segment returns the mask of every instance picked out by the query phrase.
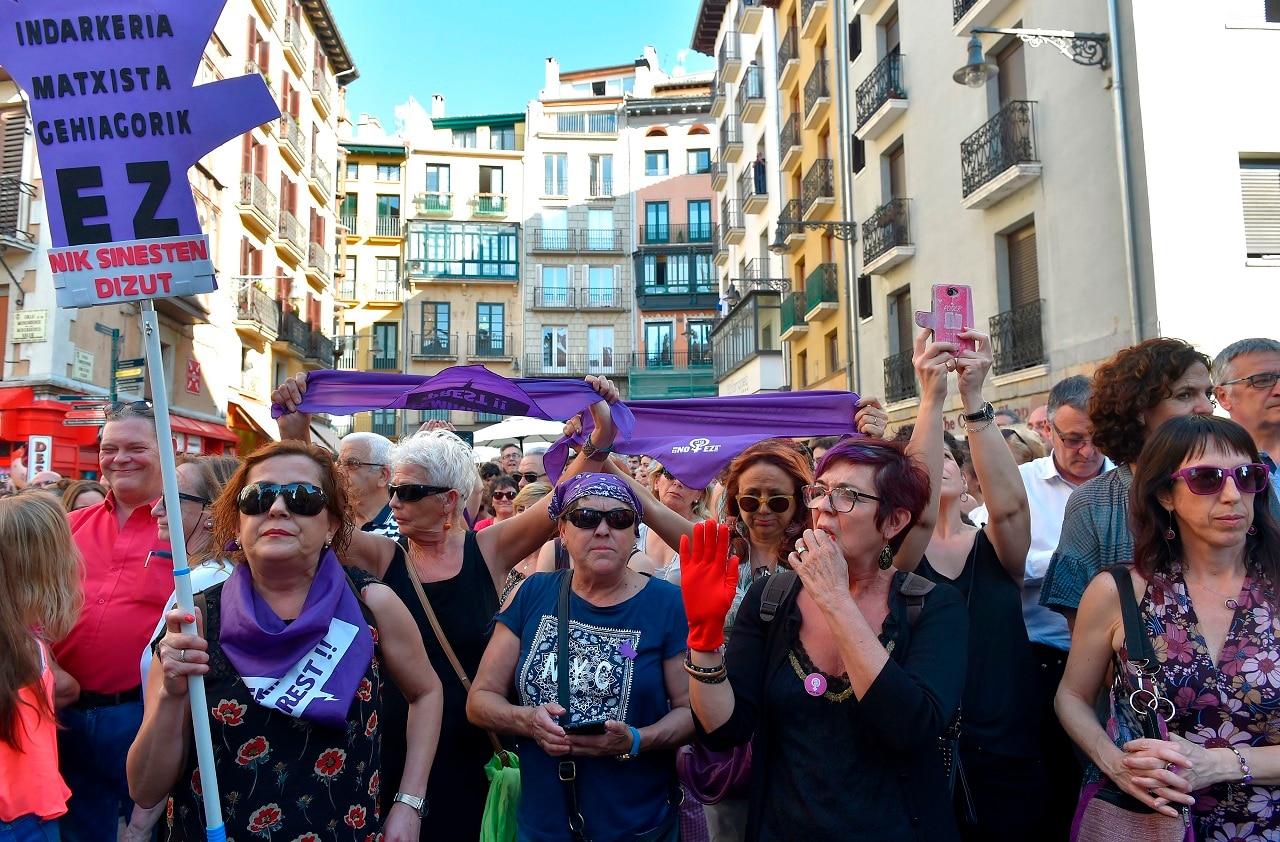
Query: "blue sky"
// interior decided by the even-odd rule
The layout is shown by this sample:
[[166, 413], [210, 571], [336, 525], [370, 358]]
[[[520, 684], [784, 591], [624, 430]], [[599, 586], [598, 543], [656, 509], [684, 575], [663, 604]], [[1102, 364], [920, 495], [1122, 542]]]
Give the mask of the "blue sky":
[[[360, 72], [360, 78], [348, 87], [347, 108], [354, 120], [362, 111], [378, 116], [387, 131], [394, 131], [394, 107], [412, 96], [429, 109], [431, 95], [439, 92], [446, 97], [446, 116], [521, 111], [542, 87], [545, 58], [555, 56], [564, 70], [622, 64], [636, 59], [647, 44], [656, 47], [662, 69], [669, 73], [691, 40], [700, 0], [438, 0], [328, 0], [338, 26]], [[685, 65], [690, 72], [714, 69], [714, 59], [689, 51]]]

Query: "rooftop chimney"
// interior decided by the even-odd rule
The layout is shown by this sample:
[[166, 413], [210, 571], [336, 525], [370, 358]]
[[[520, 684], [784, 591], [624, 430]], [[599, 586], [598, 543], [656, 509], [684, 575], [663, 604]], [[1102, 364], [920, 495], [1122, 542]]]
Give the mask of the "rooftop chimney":
[[443, 118], [445, 115], [445, 99], [443, 95], [437, 93], [432, 95], [431, 102], [430, 116], [434, 119]]

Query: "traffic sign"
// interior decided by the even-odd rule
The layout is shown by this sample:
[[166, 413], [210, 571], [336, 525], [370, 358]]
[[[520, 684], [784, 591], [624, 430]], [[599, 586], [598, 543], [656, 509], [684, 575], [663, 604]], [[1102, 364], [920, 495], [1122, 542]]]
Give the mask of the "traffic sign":
[[116, 366], [116, 371], [119, 371], [123, 369], [142, 367], [145, 363], [145, 358], [134, 358], [130, 359], [122, 359], [117, 361]]
[[144, 372], [143, 367], [133, 367], [129, 368], [118, 368], [115, 373], [115, 378], [118, 386], [122, 385], [126, 380], [131, 381], [136, 380], [141, 382]]

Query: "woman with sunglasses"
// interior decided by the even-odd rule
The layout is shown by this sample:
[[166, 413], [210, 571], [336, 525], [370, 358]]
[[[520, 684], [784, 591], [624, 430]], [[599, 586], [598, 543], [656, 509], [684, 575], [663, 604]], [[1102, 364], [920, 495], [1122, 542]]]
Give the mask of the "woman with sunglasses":
[[[912, 551], [897, 554], [896, 565], [958, 590], [968, 606], [968, 668], [959, 723], [959, 752], [955, 807], [962, 838], [969, 840], [1022, 840], [1035, 838], [1044, 821], [1044, 800], [1049, 785], [1041, 758], [1040, 719], [1036, 704], [1037, 669], [1022, 614], [1021, 591], [1030, 536], [1030, 510], [1017, 465], [995, 421], [992, 405], [983, 398], [983, 385], [992, 364], [990, 339], [974, 329], [961, 333], [976, 349], [960, 351], [955, 344], [931, 341], [932, 333], [924, 330], [916, 337], [913, 361], [921, 387], [921, 407], [910, 446], [929, 467], [932, 492], [929, 505], [909, 540]], [[971, 461], [985, 495], [987, 522], [980, 528], [964, 523], [960, 499], [965, 489], [961, 468], [964, 458], [955, 448], [944, 446], [943, 410], [951, 371], [955, 374]]]
[[[699, 742], [718, 751], [751, 742], [750, 799], [745, 839], [957, 840], [937, 742], [958, 705], [964, 680], [966, 615], [959, 593], [892, 568], [892, 559], [925, 507], [930, 494], [927, 472], [897, 444], [863, 437], [839, 442], [822, 457], [816, 480], [800, 492], [811, 520], [787, 560], [793, 569], [754, 583], [743, 602], [726, 648], [722, 618], [736, 597], [739, 575], [736, 558], [729, 557], [729, 529], [712, 523], [696, 526], [692, 542], [682, 545], [683, 595], [690, 627], [687, 669]], [[765, 595], [779, 576], [799, 578], [765, 610]]]
[[[441, 687], [407, 609], [391, 590], [362, 571], [340, 564], [353, 532], [345, 491], [328, 451], [295, 441], [269, 443], [245, 459], [213, 506], [213, 545], [226, 547], [235, 566], [230, 578], [197, 598], [197, 617], [170, 610], [148, 682], [143, 725], [128, 755], [130, 795], [143, 807], [169, 797], [169, 840], [204, 840], [206, 824], [190, 724], [188, 675], [205, 677], [211, 729], [227, 837], [246, 838], [252, 834], [292, 840], [306, 834], [329, 836], [336, 825], [389, 840], [418, 840], [422, 802], [440, 728]], [[389, 677], [410, 701], [405, 735], [386, 734], [411, 746], [396, 800], [390, 811], [379, 812], [380, 745], [389, 726], [383, 719], [383, 683]], [[180, 624], [199, 621], [204, 636], [183, 632]]]
[[[692, 736], [687, 679], [681, 666], [687, 631], [678, 588], [644, 576], [627, 567], [643, 505], [624, 481], [610, 474], [582, 473], [557, 485], [547, 512], [574, 562], [571, 570], [529, 577], [498, 619], [468, 699], [467, 713], [475, 725], [518, 738], [522, 791], [518, 818], [521, 839], [577, 839], [570, 817], [581, 816], [576, 828], [591, 839], [676, 841], [678, 798], [673, 798], [676, 748]], [[559, 674], [568, 676], [568, 711], [560, 704]], [[571, 672], [562, 672], [560, 646], [566, 646]], [[558, 628], [567, 619], [567, 642], [560, 642]]]
[[1145, 441], [1168, 418], [1194, 414], [1211, 415], [1215, 408], [1209, 358], [1184, 341], [1167, 338], [1154, 338], [1122, 350], [1096, 370], [1087, 410], [1093, 427], [1092, 444], [1117, 465], [1075, 489], [1066, 507], [1059, 543], [1046, 571], [1039, 604], [1064, 614], [1070, 627], [1085, 587], [1100, 571], [1133, 558], [1134, 545], [1128, 522], [1130, 486], [1139, 466], [1139, 455]]
[[503, 521], [511, 517], [515, 514], [514, 500], [520, 489], [519, 480], [516, 476], [500, 475], [494, 479], [489, 489], [489, 500], [492, 516], [476, 522], [474, 529], [479, 532], [497, 522]]
[[1098, 575], [1085, 591], [1079, 607], [1065, 674], [1055, 702], [1065, 730], [1111, 782], [1141, 803], [1172, 817], [1189, 807], [1196, 840], [1274, 840], [1280, 825], [1280, 750], [1275, 736], [1280, 732], [1280, 625], [1275, 587], [1280, 580], [1280, 526], [1265, 497], [1269, 479], [1254, 442], [1242, 426], [1220, 417], [1193, 415], [1168, 420], [1150, 436], [1142, 450], [1133, 480], [1130, 516], [1134, 537], [1134, 564], [1124, 581], [1133, 587], [1144, 632], [1150, 636], [1158, 668], [1153, 675], [1159, 713], [1168, 716], [1169, 741], [1135, 738], [1123, 730], [1117, 746], [1099, 724], [1093, 703], [1105, 686], [1109, 666], [1128, 657], [1116, 579], [1111, 575]]

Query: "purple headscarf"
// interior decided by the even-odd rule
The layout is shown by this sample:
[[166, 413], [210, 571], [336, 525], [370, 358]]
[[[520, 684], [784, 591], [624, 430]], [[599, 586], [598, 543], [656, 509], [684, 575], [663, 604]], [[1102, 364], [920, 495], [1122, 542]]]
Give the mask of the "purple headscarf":
[[643, 509], [639, 499], [625, 482], [612, 474], [586, 472], [574, 476], [558, 484], [555, 488], [548, 511], [549, 517], [553, 520], [557, 520], [579, 499], [589, 496], [605, 497], [623, 502], [635, 511], [638, 518], [643, 519]]

